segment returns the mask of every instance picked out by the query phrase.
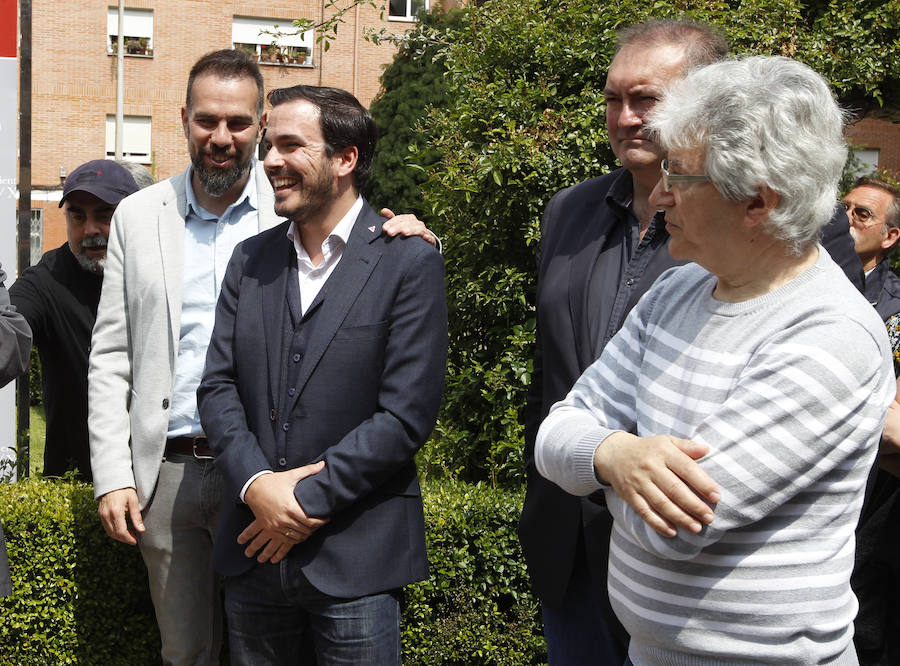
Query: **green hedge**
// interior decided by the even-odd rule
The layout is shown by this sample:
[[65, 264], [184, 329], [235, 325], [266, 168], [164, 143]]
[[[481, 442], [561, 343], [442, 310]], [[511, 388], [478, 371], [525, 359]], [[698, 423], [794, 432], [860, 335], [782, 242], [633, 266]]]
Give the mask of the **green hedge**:
[[404, 664], [493, 664], [516, 665], [546, 662], [546, 650], [540, 625], [537, 620], [538, 604], [531, 591], [517, 536], [517, 528], [524, 492], [492, 489], [482, 483], [473, 485], [462, 482], [442, 481], [425, 483], [423, 491], [431, 577], [421, 583], [407, 587], [404, 594], [403, 633]]
[[13, 583], [13, 595], [0, 601], [0, 664], [32, 665], [65, 664], [158, 664], [159, 641], [147, 587], [145, 570], [137, 550], [108, 539], [101, 528], [90, 486], [74, 482], [49, 481], [37, 479], [0, 487], [0, 518], [4, 524]]
[[[0, 664], [30, 665], [65, 664], [131, 665], [158, 664], [159, 643], [143, 565], [136, 549], [114, 542], [102, 532], [90, 486], [75, 482], [33, 479], [10, 485], [0, 485], [0, 516], [5, 528], [14, 588], [11, 596], [0, 600]], [[523, 493], [493, 490], [484, 486], [443, 482], [426, 484], [424, 489], [432, 578], [405, 589], [403, 624], [404, 664], [527, 664], [547, 660], [537, 616], [537, 605], [530, 591], [515, 532]]]

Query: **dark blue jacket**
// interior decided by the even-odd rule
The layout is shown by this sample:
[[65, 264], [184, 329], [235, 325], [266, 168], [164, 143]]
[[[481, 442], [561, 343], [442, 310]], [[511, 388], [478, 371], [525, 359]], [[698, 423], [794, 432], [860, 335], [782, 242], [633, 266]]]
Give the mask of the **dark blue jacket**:
[[890, 270], [890, 257], [886, 255], [866, 277], [865, 282], [865, 296], [874, 307], [885, 322], [895, 314], [900, 313], [900, 279]]
[[[420, 238], [391, 239], [381, 232], [382, 219], [366, 204], [355, 224], [340, 261], [302, 320], [315, 319], [297, 373], [286, 383], [283, 360], [295, 339], [285, 331], [289, 282], [296, 279], [294, 246], [286, 236], [288, 222], [238, 244], [226, 271], [198, 398], [201, 419], [227, 483], [214, 555], [214, 566], [225, 575], [238, 575], [256, 564], [235, 540], [253, 516], [239, 498], [240, 488], [254, 474], [265, 469], [282, 471], [325, 459], [325, 470], [298, 483], [294, 494], [308, 515], [331, 520], [307, 540], [293, 547], [288, 556], [301, 563], [308, 580], [320, 591], [333, 596], [351, 598], [394, 589], [427, 576], [422, 500], [413, 457], [433, 429], [443, 389], [448, 329], [441, 256]], [[295, 390], [288, 400], [283, 395], [288, 382]]]

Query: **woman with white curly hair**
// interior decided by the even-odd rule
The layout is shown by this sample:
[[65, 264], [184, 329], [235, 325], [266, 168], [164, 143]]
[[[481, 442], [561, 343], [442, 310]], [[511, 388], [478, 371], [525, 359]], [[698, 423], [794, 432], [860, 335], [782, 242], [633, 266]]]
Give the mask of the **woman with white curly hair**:
[[536, 461], [539, 472], [572, 494], [583, 495], [602, 490], [615, 521], [610, 544], [609, 593], [613, 608], [632, 638], [628, 657], [633, 664], [857, 664], [851, 634], [857, 603], [849, 584], [854, 558], [854, 531], [888, 405], [895, 392], [887, 336], [879, 317], [818, 244], [819, 232], [832, 215], [846, 150], [842, 135], [843, 115], [823, 78], [801, 63], [781, 57], [753, 57], [714, 64], [694, 71], [673, 86], [655, 110], [651, 124], [668, 156], [650, 202], [665, 211], [671, 256], [695, 262], [664, 273], [629, 316], [623, 328], [544, 421], [537, 437]]

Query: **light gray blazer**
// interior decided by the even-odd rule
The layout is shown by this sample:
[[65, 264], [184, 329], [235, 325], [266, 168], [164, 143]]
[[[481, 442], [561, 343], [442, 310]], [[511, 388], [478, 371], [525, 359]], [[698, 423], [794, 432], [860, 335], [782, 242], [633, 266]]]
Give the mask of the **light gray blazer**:
[[[119, 204], [112, 219], [102, 293], [92, 337], [88, 376], [89, 432], [95, 498], [117, 489], [134, 487], [142, 510], [153, 495], [165, 447], [175, 375], [175, 361], [180, 339], [186, 203], [185, 172], [128, 196]], [[259, 231], [265, 230], [284, 221], [275, 215], [272, 190], [260, 164], [254, 166], [258, 197]]]

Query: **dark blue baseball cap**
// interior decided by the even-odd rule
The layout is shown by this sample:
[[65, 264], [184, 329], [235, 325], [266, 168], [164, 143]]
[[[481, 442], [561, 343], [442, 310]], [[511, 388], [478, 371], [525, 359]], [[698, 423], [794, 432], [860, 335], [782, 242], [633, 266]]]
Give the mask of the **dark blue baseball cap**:
[[66, 199], [72, 192], [79, 191], [87, 192], [112, 205], [117, 205], [121, 200], [139, 189], [131, 173], [125, 168], [113, 160], [94, 160], [79, 166], [66, 178], [59, 207], [62, 207]]

